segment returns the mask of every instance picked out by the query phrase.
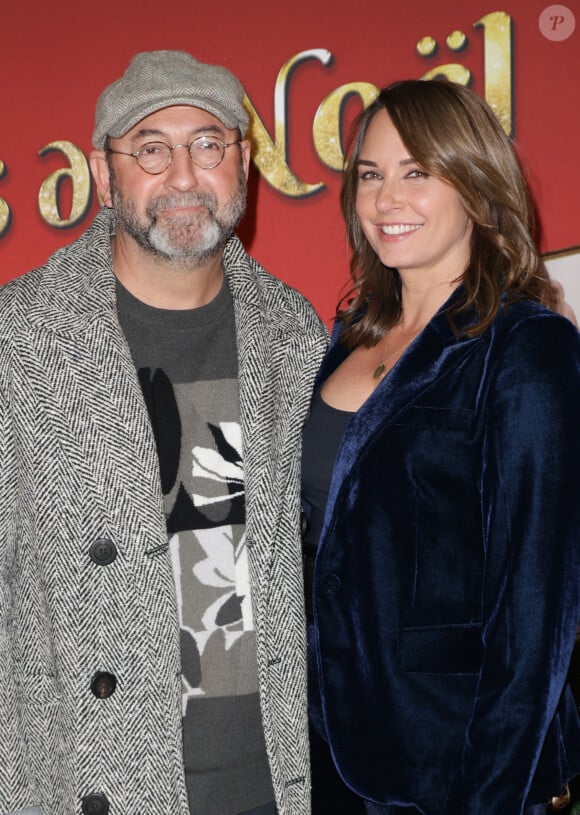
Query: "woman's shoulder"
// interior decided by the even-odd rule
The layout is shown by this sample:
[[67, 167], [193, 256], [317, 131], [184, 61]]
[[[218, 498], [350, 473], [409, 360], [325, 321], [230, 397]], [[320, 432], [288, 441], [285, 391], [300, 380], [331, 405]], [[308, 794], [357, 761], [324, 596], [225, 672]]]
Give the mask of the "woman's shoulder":
[[492, 345], [501, 360], [503, 369], [508, 371], [512, 381], [563, 381], [568, 377], [578, 382], [580, 375], [580, 334], [574, 324], [567, 318], [531, 300], [521, 300], [512, 303], [500, 310], [490, 330]]
[[580, 336], [577, 328], [571, 320], [559, 313], [546, 307], [535, 301], [527, 299], [520, 299], [512, 302], [501, 307], [491, 329], [502, 334], [513, 335], [516, 340], [521, 334], [527, 337], [540, 336], [546, 339], [547, 335], [558, 337], [569, 337], [571, 342], [576, 342]]

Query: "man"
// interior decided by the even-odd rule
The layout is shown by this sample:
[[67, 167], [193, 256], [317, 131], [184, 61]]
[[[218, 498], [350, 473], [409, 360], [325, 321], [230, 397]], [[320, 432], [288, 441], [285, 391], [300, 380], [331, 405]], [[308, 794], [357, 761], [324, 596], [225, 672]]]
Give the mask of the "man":
[[58, 252], [42, 267], [0, 289], [0, 616], [0, 814], [37, 815], [304, 815], [310, 811], [301, 564], [298, 544], [300, 434], [315, 373], [326, 345], [325, 329], [301, 295], [270, 276], [244, 251], [234, 231], [243, 213], [250, 155], [243, 87], [225, 68], [204, 64], [183, 52], [163, 51], [135, 55], [124, 75], [104, 91], [97, 104], [91, 168], [104, 207], [80, 239]]

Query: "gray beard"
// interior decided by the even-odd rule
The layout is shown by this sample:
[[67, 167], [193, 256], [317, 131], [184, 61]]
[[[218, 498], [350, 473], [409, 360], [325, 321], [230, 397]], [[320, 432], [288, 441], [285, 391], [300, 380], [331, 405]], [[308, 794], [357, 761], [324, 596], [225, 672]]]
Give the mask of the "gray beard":
[[[115, 177], [111, 173], [111, 193], [117, 226], [136, 241], [139, 246], [149, 253], [166, 260], [192, 263], [196, 266], [217, 255], [234, 232], [245, 210], [246, 202], [246, 177], [240, 172], [239, 186], [223, 207], [218, 219], [217, 215], [218, 203], [214, 192], [197, 192], [175, 193], [157, 198], [147, 208], [145, 221], [140, 220], [131, 201], [122, 199], [118, 190]], [[160, 211], [173, 206], [203, 206], [202, 212], [171, 216], [165, 220], [158, 217]]]

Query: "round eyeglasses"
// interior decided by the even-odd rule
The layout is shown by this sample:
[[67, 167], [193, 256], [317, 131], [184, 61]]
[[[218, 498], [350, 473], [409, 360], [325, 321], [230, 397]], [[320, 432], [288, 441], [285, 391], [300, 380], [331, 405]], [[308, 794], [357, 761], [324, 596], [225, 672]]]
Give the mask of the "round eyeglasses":
[[127, 152], [105, 148], [106, 153], [125, 155], [135, 158], [141, 169], [150, 174], [160, 174], [168, 168], [173, 158], [173, 151], [181, 146], [187, 148], [191, 159], [196, 166], [203, 169], [212, 169], [218, 166], [223, 160], [226, 148], [241, 143], [239, 139], [230, 143], [226, 143], [214, 136], [200, 136], [188, 144], [178, 144], [171, 146], [163, 142], [147, 142], [134, 152]]

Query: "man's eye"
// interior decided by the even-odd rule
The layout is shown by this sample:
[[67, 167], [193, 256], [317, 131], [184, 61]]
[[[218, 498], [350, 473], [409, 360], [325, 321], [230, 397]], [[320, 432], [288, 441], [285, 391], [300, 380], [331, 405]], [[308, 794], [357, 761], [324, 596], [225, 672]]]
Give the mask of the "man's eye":
[[221, 149], [220, 143], [214, 140], [208, 139], [203, 139], [196, 143], [196, 148], [207, 152], [218, 151]]
[[147, 157], [154, 157], [159, 155], [164, 152], [166, 149], [165, 145], [157, 144], [146, 144], [137, 151], [136, 151], [139, 155]]

